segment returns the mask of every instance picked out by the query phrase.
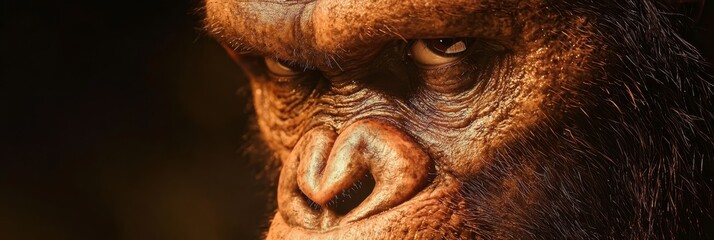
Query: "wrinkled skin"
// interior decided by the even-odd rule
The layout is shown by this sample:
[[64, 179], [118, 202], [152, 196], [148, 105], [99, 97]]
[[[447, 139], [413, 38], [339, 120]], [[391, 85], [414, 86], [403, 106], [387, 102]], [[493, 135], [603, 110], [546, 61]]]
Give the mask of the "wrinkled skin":
[[[260, 140], [278, 162], [277, 209], [266, 238], [271, 239], [460, 239], [642, 238], [701, 237], [708, 220], [707, 207], [712, 195], [703, 170], [712, 160], [711, 82], [698, 52], [676, 35], [680, 22], [661, 12], [674, 9], [664, 3], [645, 1], [568, 3], [539, 0], [509, 1], [482, 0], [268, 1], [206, 0], [206, 25], [209, 32], [222, 42], [249, 77]], [[464, 40], [465, 51], [446, 56], [434, 56], [434, 39]]]

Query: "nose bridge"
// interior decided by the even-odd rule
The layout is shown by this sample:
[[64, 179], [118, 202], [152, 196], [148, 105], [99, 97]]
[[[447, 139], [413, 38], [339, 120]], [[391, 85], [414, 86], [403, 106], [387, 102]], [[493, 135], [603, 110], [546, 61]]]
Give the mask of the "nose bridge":
[[348, 127], [364, 119], [383, 119], [401, 125], [410, 121], [405, 117], [412, 113], [413, 109], [407, 107], [406, 103], [408, 95], [413, 88], [411, 81], [408, 76], [400, 75], [405, 69], [377, 68], [365, 64], [351, 65], [359, 70], [349, 70], [342, 71], [338, 74], [332, 74], [322, 73], [328, 83], [325, 91], [319, 96], [318, 105], [320, 112], [311, 120], [314, 125], [325, 123], [335, 128], [338, 132], [342, 132]]
[[330, 126], [341, 135], [351, 126], [365, 119], [392, 119], [397, 122], [402, 120], [402, 116], [408, 109], [401, 108], [398, 102], [401, 99], [391, 99], [370, 86], [366, 86], [362, 79], [357, 78], [353, 80], [348, 80], [352, 82], [339, 87], [337, 81], [331, 87], [329, 92], [320, 96], [318, 107], [320, 111], [309, 120], [308, 128], [315, 126], [326, 125]]

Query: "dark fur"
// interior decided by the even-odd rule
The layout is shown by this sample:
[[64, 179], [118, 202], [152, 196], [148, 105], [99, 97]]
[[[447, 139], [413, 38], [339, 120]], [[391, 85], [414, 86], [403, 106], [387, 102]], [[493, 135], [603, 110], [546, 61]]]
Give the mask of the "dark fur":
[[[712, 183], [710, 171], [713, 158], [712, 123], [712, 84], [709, 69], [695, 48], [682, 39], [676, 30], [682, 28], [682, 15], [665, 14], [668, 9], [648, 1], [631, 1], [624, 1], [563, 4], [559, 10], [563, 12], [580, 12], [596, 17], [599, 40], [612, 47], [608, 61], [592, 63], [591, 69], [602, 69], [604, 78], [593, 80], [594, 88], [582, 90], [592, 104], [587, 110], [569, 112], [565, 121], [545, 123], [542, 127], [522, 134], [519, 141], [498, 152], [495, 163], [467, 182], [464, 192], [471, 210], [464, 216], [470, 219], [474, 234], [485, 239], [502, 238], [573, 239], [632, 238], [636, 239], [711, 238], [711, 219]], [[524, 184], [521, 171], [526, 167], [537, 169], [536, 180], [539, 186], [524, 186], [518, 196], [499, 206], [490, 205], [489, 192], [501, 189], [504, 178], [515, 178]], [[527, 202], [530, 192], [539, 192], [539, 202]], [[548, 159], [548, 161], [529, 161], [532, 159]]]
[[[520, 140], [497, 152], [495, 161], [476, 176], [464, 180], [466, 187], [462, 191], [470, 210], [463, 214], [473, 235], [486, 239], [503, 238], [572, 239], [633, 238], [637, 239], [712, 238], [706, 231], [713, 226], [709, 211], [712, 206], [712, 191], [711, 166], [714, 155], [712, 89], [710, 70], [697, 50], [680, 37], [680, 31], [688, 20], [683, 16], [671, 13], [670, 7], [650, 1], [582, 1], [575, 3], [559, 3], [555, 10], [565, 14], [574, 12], [592, 16], [598, 20], [595, 35], [609, 47], [607, 62], [593, 62], [589, 68], [602, 71], [601, 78], [591, 80], [594, 87], [580, 90], [588, 99], [572, 100], [585, 102], [588, 108], [566, 113], [566, 118], [543, 123], [539, 128], [521, 133]], [[257, 131], [253, 131], [248, 139], [251, 144], [243, 151], [253, 159], [258, 159], [266, 171], [263, 175], [271, 182], [276, 183], [279, 164], [261, 141]], [[493, 205], [490, 193], [504, 190], [503, 181], [514, 178], [518, 184], [539, 183], [533, 186], [525, 185], [515, 197], [497, 206]], [[534, 176], [523, 177], [525, 168], [537, 170]], [[269, 191], [276, 191], [273, 183]], [[535, 192], [537, 201], [531, 201]]]

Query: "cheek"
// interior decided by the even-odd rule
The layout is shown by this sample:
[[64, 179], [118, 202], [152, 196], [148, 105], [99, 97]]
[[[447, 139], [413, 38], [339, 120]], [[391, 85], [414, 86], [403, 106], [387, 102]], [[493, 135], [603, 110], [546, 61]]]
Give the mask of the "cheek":
[[[450, 125], [452, 126], [424, 128], [415, 134], [423, 137], [422, 139], [438, 158], [440, 165], [455, 174], [461, 176], [467, 176], [479, 172], [484, 165], [492, 162], [494, 152], [507, 146], [509, 142], [529, 129], [534, 128], [544, 119], [545, 115], [541, 106], [545, 99], [532, 93], [525, 93], [525, 88], [532, 92], [534, 89], [524, 85], [523, 88], [503, 89], [483, 94], [479, 97], [479, 101], [471, 102], [475, 107], [458, 117], [452, 116], [451, 123], [456, 123], [461, 126]], [[449, 120], [438, 120], [445, 122]]]
[[[438, 159], [439, 166], [459, 176], [468, 176], [476, 174], [486, 165], [494, 164], [496, 152], [515, 147], [516, 143], [524, 138], [531, 138], [534, 132], [545, 129], [556, 129], [567, 111], [571, 111], [578, 106], [572, 103], [575, 96], [569, 89], [579, 89], [584, 79], [593, 79], [589, 71], [578, 63], [588, 60], [586, 54], [569, 54], [565, 48], [557, 50], [561, 54], [557, 57], [563, 62], [556, 65], [553, 61], [556, 50], [543, 51], [537, 50], [516, 55], [510, 59], [508, 64], [496, 68], [476, 85], [472, 91], [449, 97], [431, 92], [424, 92], [418, 99], [429, 99], [430, 103], [418, 104], [422, 112], [435, 112], [439, 114], [425, 114], [417, 125], [422, 126], [415, 132]], [[554, 131], [552, 136], [537, 136], [549, 139], [562, 137]], [[576, 48], [571, 50], [582, 53], [582, 49]], [[564, 60], [562, 56], [571, 56]]]
[[263, 77], [253, 77], [251, 80], [251, 86], [253, 95], [254, 107], [257, 118], [257, 123], [263, 138], [270, 148], [274, 150], [282, 159], [288, 155], [293, 146], [297, 143], [300, 133], [304, 132], [309, 114], [312, 110], [313, 101], [309, 99], [309, 93], [302, 92], [282, 86]]

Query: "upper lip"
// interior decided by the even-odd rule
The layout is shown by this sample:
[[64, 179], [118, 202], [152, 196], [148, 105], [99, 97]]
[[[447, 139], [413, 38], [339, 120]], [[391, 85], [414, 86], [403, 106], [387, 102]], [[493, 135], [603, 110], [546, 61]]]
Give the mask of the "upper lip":
[[[444, 208], [443, 199], [447, 196], [454, 196], [458, 188], [454, 184], [431, 184], [411, 199], [399, 205], [370, 216], [352, 221], [343, 220], [332, 227], [312, 229], [289, 223], [279, 213], [273, 221], [273, 226], [268, 234], [268, 239], [367, 239], [384, 238], [385, 234], [392, 235], [406, 234], [415, 231], [424, 231], [443, 224], [439, 219], [449, 219], [457, 209]], [[404, 223], [410, 219], [406, 216], [430, 216], [428, 221], [421, 221], [418, 225]], [[444, 189], [444, 185], [448, 191], [437, 191], [437, 189]], [[429, 232], [425, 235], [420, 233], [419, 236], [429, 236]], [[451, 225], [459, 223], [448, 223]]]

